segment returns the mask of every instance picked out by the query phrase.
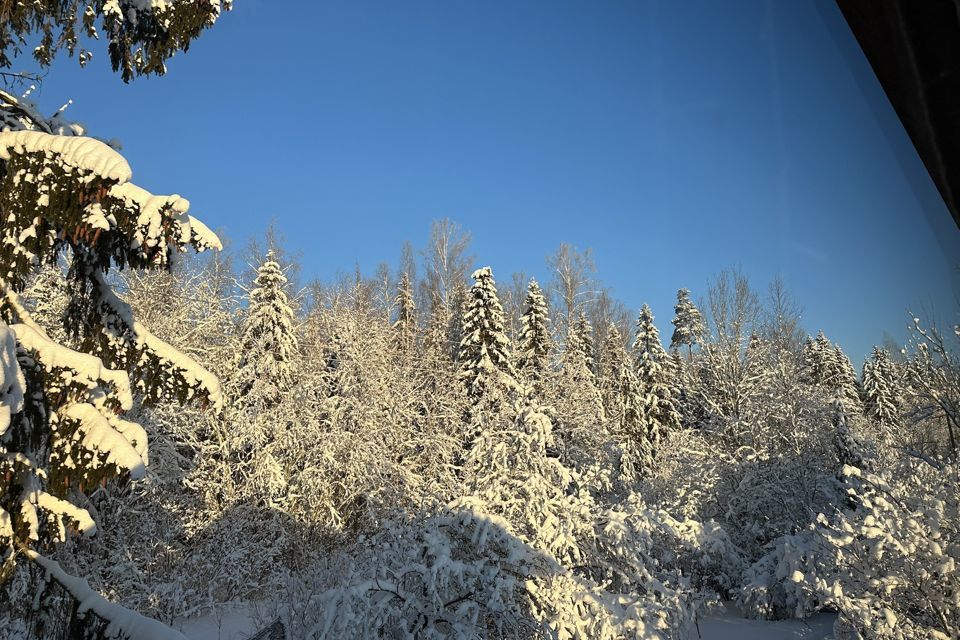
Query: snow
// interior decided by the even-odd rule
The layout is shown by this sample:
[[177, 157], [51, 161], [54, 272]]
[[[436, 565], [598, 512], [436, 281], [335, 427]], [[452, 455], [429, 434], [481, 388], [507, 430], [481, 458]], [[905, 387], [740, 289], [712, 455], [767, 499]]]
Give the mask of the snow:
[[70, 592], [80, 604], [77, 612], [81, 615], [87, 611], [91, 611], [109, 623], [105, 633], [106, 638], [135, 638], [139, 640], [189, 640], [186, 636], [158, 621], [145, 617], [134, 611], [108, 601], [90, 587], [86, 580], [70, 575], [55, 561], [45, 557], [30, 549], [26, 549], [22, 552], [45, 570], [48, 575]]
[[[753, 620], [740, 617], [733, 605], [727, 603], [725, 611], [699, 618], [698, 626], [689, 631], [682, 640], [830, 640], [834, 639], [833, 626], [836, 619], [836, 614], [817, 614], [806, 620], [781, 620], [777, 621]], [[224, 607], [217, 612], [175, 621], [174, 625], [193, 640], [245, 640], [262, 627], [251, 609], [239, 604]]]
[[245, 640], [258, 631], [260, 626], [254, 613], [250, 608], [244, 605], [226, 605], [214, 612], [191, 618], [176, 620], [173, 625], [193, 640]]
[[817, 614], [806, 620], [785, 620], [773, 621], [745, 619], [739, 616], [733, 606], [728, 604], [726, 610], [715, 615], [705, 616], [699, 620], [698, 627], [690, 630], [684, 640], [828, 640], [834, 639], [833, 627], [836, 616], [832, 614]]
[[[33, 494], [31, 502], [48, 512], [66, 517], [77, 522], [77, 530], [85, 536], [93, 536], [96, 532], [96, 526], [90, 515], [85, 509], [77, 507], [73, 504], [42, 491], [38, 491]], [[65, 532], [61, 521], [59, 540], [65, 540]]]
[[37, 359], [49, 370], [61, 369], [60, 378], [67, 384], [80, 384], [92, 390], [104, 382], [111, 386], [115, 398], [125, 411], [132, 407], [132, 398], [128, 374], [124, 372], [107, 368], [98, 357], [72, 350], [53, 341], [32, 327], [25, 324], [15, 324], [10, 327], [23, 348], [36, 354]]
[[10, 514], [1, 507], [0, 508], [0, 538], [8, 537], [12, 537], [14, 533]]
[[199, 252], [206, 249], [222, 250], [222, 244], [217, 236], [206, 225], [188, 214], [190, 204], [188, 200], [177, 194], [165, 195], [156, 195], [132, 183], [125, 182], [112, 186], [108, 195], [121, 201], [128, 207], [138, 210], [137, 227], [134, 239], [139, 245], [152, 248], [164, 240], [165, 212], [171, 212], [179, 233], [178, 241], [182, 243], [192, 242]]
[[11, 416], [22, 409], [25, 381], [16, 359], [16, 345], [14, 332], [5, 324], [0, 321], [0, 437], [9, 429]]
[[[80, 423], [81, 440], [84, 447], [90, 450], [105, 454], [107, 462], [113, 464], [119, 468], [128, 470], [131, 478], [135, 480], [143, 477], [145, 473], [145, 461], [133, 443], [111, 425], [103, 415], [92, 405], [85, 403], [74, 403], [61, 410], [63, 417]], [[138, 445], [145, 441], [145, 431], [138, 433], [130, 429], [127, 433], [134, 433], [138, 439], [142, 438]], [[131, 423], [125, 423], [128, 430]]]
[[213, 408], [218, 411], [224, 406], [220, 383], [216, 376], [208, 371], [191, 358], [151, 333], [144, 325], [134, 319], [130, 306], [116, 295], [99, 272], [94, 272], [92, 276], [98, 284], [99, 303], [105, 306], [114, 317], [114, 321], [106, 323], [104, 327], [112, 339], [120, 341], [130, 340], [140, 349], [147, 351], [160, 360], [162, 365], [181, 378], [193, 392], [200, 389], [204, 392]]
[[124, 157], [102, 142], [88, 137], [52, 135], [36, 131], [8, 131], [0, 133], [0, 159], [9, 160], [12, 153], [35, 152], [50, 152], [58, 154], [60, 161], [73, 167], [91, 172], [101, 178], [114, 180], [118, 182], [128, 182], [132, 176], [132, 170]]

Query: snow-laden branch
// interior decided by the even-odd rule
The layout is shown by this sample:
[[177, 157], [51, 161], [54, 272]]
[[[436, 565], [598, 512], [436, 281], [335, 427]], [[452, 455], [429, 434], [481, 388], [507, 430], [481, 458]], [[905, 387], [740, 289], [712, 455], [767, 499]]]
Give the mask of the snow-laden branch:
[[104, 633], [107, 638], [127, 640], [190, 640], [186, 636], [154, 619], [148, 618], [136, 612], [109, 601], [90, 587], [86, 580], [69, 574], [57, 562], [42, 555], [31, 549], [23, 548], [22, 553], [47, 572], [47, 575], [67, 590], [79, 604], [78, 615], [91, 612], [108, 624]]

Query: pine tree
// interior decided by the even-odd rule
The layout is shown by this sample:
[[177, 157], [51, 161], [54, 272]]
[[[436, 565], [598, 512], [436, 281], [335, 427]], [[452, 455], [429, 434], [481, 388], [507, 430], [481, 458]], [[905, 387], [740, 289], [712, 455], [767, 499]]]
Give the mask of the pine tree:
[[676, 429], [680, 427], [680, 416], [675, 404], [677, 391], [673, 386], [672, 364], [660, 341], [658, 330], [654, 324], [654, 317], [649, 307], [644, 303], [637, 321], [637, 332], [633, 346], [634, 364], [638, 383], [644, 419], [648, 422], [649, 439], [654, 450], [659, 445], [659, 441], [665, 431]]
[[[0, 546], [10, 563], [14, 547], [38, 562], [42, 559], [33, 549], [52, 539], [64, 539], [68, 530], [92, 535], [96, 528], [89, 513], [69, 500], [114, 477], [142, 478], [148, 457], [146, 433], [140, 426], [120, 417], [133, 406], [134, 389], [145, 402], [197, 399], [221, 408], [220, 386], [215, 377], [135, 321], [130, 307], [113, 292], [105, 274], [112, 268], [168, 269], [173, 254], [191, 244], [198, 250], [221, 247], [216, 236], [188, 214], [188, 202], [178, 196], [156, 196], [130, 183], [131, 169], [122, 155], [93, 138], [50, 135], [41, 131], [7, 131], [0, 134], [0, 158], [3, 162], [0, 204], [6, 215], [0, 246], [0, 270], [3, 295], [0, 340], [2, 369], [0, 428]], [[66, 260], [69, 301], [60, 321], [77, 351], [56, 342], [31, 316], [31, 303], [18, 294], [41, 265], [54, 265], [61, 259]]]
[[[151, 74], [162, 75], [166, 73], [165, 61], [180, 51], [185, 51], [202, 30], [214, 24], [222, 11], [231, 9], [232, 0], [212, 0], [184, 3], [125, 0], [92, 3], [79, 0], [67, 0], [54, 3], [18, 3], [10, 5], [3, 13], [3, 28], [0, 32], [0, 68], [11, 68], [24, 41], [40, 40], [32, 56], [42, 67], [50, 66], [59, 49], [65, 48], [71, 57], [79, 50], [78, 60], [83, 67], [93, 55], [83, 47], [82, 38], [97, 40], [104, 34], [113, 71], [119, 71], [126, 83], [140, 75]], [[99, 19], [101, 23], [98, 29], [95, 22]]]
[[[862, 470], [873, 471], [873, 465], [865, 446], [852, 432], [849, 425], [851, 416], [841, 399], [836, 399], [832, 404], [832, 421], [834, 429], [834, 444], [840, 470], [845, 466], [855, 467]], [[842, 482], [844, 478], [842, 473], [837, 473]]]
[[837, 361], [834, 347], [824, 335], [823, 331], [819, 331], [815, 339], [808, 337], [804, 344], [801, 354], [801, 376], [803, 381], [812, 386], [822, 386], [828, 389], [837, 389], [837, 378], [840, 373], [840, 365]]
[[677, 294], [677, 302], [675, 306], [675, 316], [672, 322], [675, 328], [671, 341], [670, 350], [678, 349], [681, 345], [686, 345], [688, 349], [688, 359], [692, 357], [692, 347], [701, 341], [706, 331], [702, 314], [690, 298], [690, 290], [682, 287]]
[[245, 407], [271, 406], [279, 402], [281, 395], [292, 383], [292, 361], [298, 350], [298, 342], [293, 330], [294, 313], [284, 290], [287, 280], [280, 265], [274, 260], [274, 253], [271, 249], [259, 268], [249, 295], [249, 306], [244, 321], [240, 343], [240, 350], [231, 386], [236, 399]]
[[619, 471], [623, 482], [630, 487], [644, 472], [652, 467], [657, 449], [660, 443], [660, 430], [655, 422], [647, 418], [643, 394], [637, 375], [630, 360], [625, 357], [620, 363], [617, 373], [617, 398], [619, 402], [619, 412], [618, 438], [621, 450], [620, 467]]
[[551, 341], [549, 326], [548, 306], [543, 292], [536, 281], [532, 279], [529, 284], [523, 313], [520, 320], [521, 327], [517, 349], [518, 370], [537, 388], [547, 372]]
[[402, 353], [409, 354], [412, 350], [416, 334], [416, 309], [409, 274], [404, 272], [399, 282], [396, 303], [398, 309], [397, 318], [393, 325], [396, 336], [397, 344]]
[[620, 415], [621, 406], [619, 395], [619, 391], [621, 384], [621, 373], [625, 367], [632, 370], [632, 366], [625, 345], [624, 337], [619, 327], [611, 321], [607, 326], [598, 354], [597, 376], [598, 386], [602, 397], [606, 415], [612, 417]]
[[577, 343], [579, 344], [587, 370], [595, 377], [595, 352], [593, 334], [593, 328], [582, 311], [578, 315], [573, 331], [577, 334]]
[[503, 311], [499, 301], [491, 269], [485, 266], [472, 274], [475, 283], [468, 292], [462, 321], [463, 331], [458, 358], [460, 371], [459, 378], [469, 396], [476, 402], [487, 400], [496, 404], [517, 387], [517, 377], [511, 362], [511, 346], [505, 333]]
[[834, 349], [834, 362], [836, 366], [836, 379], [835, 395], [841, 399], [845, 411], [852, 415], [858, 415], [863, 413], [863, 406], [861, 398], [861, 392], [856, 372], [850, 360], [838, 345]]
[[862, 379], [864, 398], [864, 407], [866, 415], [873, 420], [880, 429], [884, 439], [889, 440], [892, 435], [892, 431], [900, 426], [900, 400], [895, 368], [886, 350], [874, 346], [871, 357], [864, 363]]
[[552, 379], [546, 394], [548, 402], [556, 410], [555, 433], [560, 457], [564, 463], [576, 468], [598, 459], [605, 439], [605, 415], [604, 402], [596, 383], [596, 378], [592, 368], [592, 329], [582, 314], [578, 314], [570, 323], [560, 362], [560, 369]]

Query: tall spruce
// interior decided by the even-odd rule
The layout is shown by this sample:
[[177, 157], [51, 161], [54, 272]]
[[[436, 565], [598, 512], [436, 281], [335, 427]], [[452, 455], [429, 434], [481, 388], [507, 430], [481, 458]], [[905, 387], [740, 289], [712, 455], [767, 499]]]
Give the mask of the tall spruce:
[[462, 337], [459, 348], [459, 378], [467, 393], [475, 402], [486, 401], [498, 403], [505, 398], [506, 394], [517, 387], [517, 377], [511, 361], [511, 344], [505, 332], [503, 309], [499, 300], [491, 269], [484, 267], [473, 272], [474, 284], [467, 293], [462, 320]]
[[[135, 321], [130, 307], [112, 289], [106, 275], [112, 268], [169, 269], [173, 254], [192, 244], [196, 249], [221, 248], [218, 238], [188, 213], [188, 202], [178, 196], [156, 196], [130, 182], [132, 172], [124, 157], [94, 138], [60, 136], [35, 130], [0, 132], [0, 207], [6, 213], [0, 246], [0, 377], [0, 559], [12, 564], [17, 548], [26, 557], [40, 561], [36, 550], [74, 530], [89, 535], [97, 529], [87, 509], [72, 503], [111, 477], [143, 478], [148, 458], [146, 431], [121, 416], [132, 407], [135, 390], [145, 402], [197, 399], [221, 407], [220, 386], [215, 377]], [[56, 265], [61, 259], [67, 262], [65, 294], [68, 298], [66, 313], [50, 314], [46, 321], [60, 323], [76, 351], [52, 338], [31, 315], [32, 303], [19, 294], [43, 265]], [[49, 275], [65, 273], [55, 268]]]
[[293, 328], [294, 313], [285, 290], [287, 280], [271, 249], [259, 267], [252, 288], [248, 293], [249, 305], [244, 320], [240, 343], [240, 350], [231, 384], [231, 390], [240, 404], [247, 407], [276, 405], [282, 394], [292, 383], [293, 360], [298, 350], [298, 343]]
[[648, 422], [649, 436], [654, 447], [658, 445], [663, 433], [680, 427], [680, 415], [676, 406], [677, 391], [673, 383], [675, 379], [672, 370], [672, 363], [660, 340], [658, 331], [654, 323], [654, 317], [648, 305], [644, 304], [638, 317], [636, 335], [633, 347], [634, 362], [644, 419]]
[[692, 355], [692, 348], [702, 340], [706, 330], [704, 320], [700, 311], [690, 298], [690, 290], [681, 287], [677, 294], [677, 302], [674, 308], [675, 316], [672, 322], [675, 328], [671, 340], [670, 349], [674, 350], [686, 345], [688, 352], [688, 360]]
[[835, 395], [840, 398], [846, 412], [852, 415], [863, 414], [863, 406], [861, 396], [861, 390], [856, 371], [851, 361], [838, 345], [834, 347], [834, 363], [836, 367], [835, 390]]
[[879, 347], [874, 347], [870, 358], [864, 363], [862, 379], [865, 413], [879, 427], [884, 438], [889, 440], [893, 431], [900, 426], [900, 393], [897, 382], [897, 373], [894, 364], [886, 350]]
[[836, 387], [839, 373], [839, 364], [836, 360], [836, 356], [833, 346], [826, 337], [823, 331], [819, 331], [815, 339], [808, 337], [804, 344], [801, 354], [801, 376], [803, 381], [812, 386], [821, 386], [831, 389]]
[[613, 322], [609, 322], [598, 349], [597, 368], [597, 376], [598, 386], [602, 397], [606, 415], [610, 417], [619, 416], [621, 411], [619, 392], [621, 373], [625, 365], [632, 370], [632, 364], [626, 349], [625, 340], [620, 328]]
[[520, 319], [520, 330], [517, 348], [517, 362], [520, 373], [536, 387], [541, 383], [547, 372], [549, 355], [552, 343], [549, 328], [549, 311], [545, 295], [535, 279], [530, 279], [524, 309]]
[[397, 344], [401, 352], [408, 354], [412, 351], [416, 335], [416, 309], [410, 277], [408, 272], [404, 272], [399, 281], [396, 299], [397, 317], [393, 325]]

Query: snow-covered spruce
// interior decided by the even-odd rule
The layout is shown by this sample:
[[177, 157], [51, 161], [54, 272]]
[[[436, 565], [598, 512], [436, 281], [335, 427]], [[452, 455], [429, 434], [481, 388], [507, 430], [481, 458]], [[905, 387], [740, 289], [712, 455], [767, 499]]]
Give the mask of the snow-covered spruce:
[[665, 432], [679, 428], [680, 424], [680, 416], [675, 404], [677, 393], [671, 359], [663, 348], [652, 312], [647, 305], [643, 305], [637, 320], [636, 335], [633, 345], [633, 352], [640, 404], [647, 431], [646, 444], [649, 448], [647, 455], [652, 459]]
[[517, 388], [517, 376], [513, 366], [510, 341], [505, 332], [503, 310], [499, 301], [491, 269], [486, 267], [474, 271], [471, 277], [476, 281], [469, 291], [464, 306], [462, 325], [463, 336], [460, 342], [458, 359], [460, 368], [459, 378], [469, 396], [475, 401], [499, 405], [507, 400], [507, 394]]
[[[148, 457], [146, 431], [120, 416], [132, 407], [133, 392], [127, 371], [135, 372], [136, 389], [148, 399], [172, 397], [182, 401], [196, 397], [217, 407], [222, 402], [217, 378], [135, 322], [127, 304], [113, 292], [103, 273], [114, 267], [167, 268], [173, 253], [192, 245], [199, 250], [220, 246], [216, 236], [187, 213], [188, 203], [177, 196], [154, 196], [128, 182], [132, 174], [126, 160], [110, 147], [90, 138], [53, 135], [39, 131], [9, 131], [0, 133], [0, 159], [5, 170], [0, 185], [0, 205], [7, 214], [0, 242], [0, 272], [4, 377], [4, 415], [0, 439], [0, 543], [6, 563], [21, 553], [36, 560], [29, 548], [65, 538], [70, 530], [90, 535], [97, 530], [87, 510], [70, 500], [115, 476], [142, 477]], [[42, 265], [55, 263], [62, 258], [68, 262], [68, 311], [61, 319], [77, 351], [55, 342], [30, 315], [30, 305], [18, 293]]]
[[415, 342], [417, 327], [416, 306], [414, 300], [412, 286], [409, 273], [403, 272], [397, 287], [397, 294], [395, 302], [397, 309], [397, 316], [393, 326], [396, 333], [396, 342], [399, 350], [406, 355], [410, 355]]
[[530, 279], [524, 309], [520, 319], [521, 325], [517, 347], [518, 370], [537, 388], [547, 374], [548, 360], [552, 345], [552, 340], [548, 326], [550, 322], [548, 305], [543, 292], [536, 280]]
[[166, 71], [165, 61], [179, 52], [186, 51], [189, 45], [204, 29], [213, 25], [222, 12], [232, 7], [232, 0], [201, 0], [193, 2], [178, 2], [162, 0], [110, 0], [105, 2], [87, 3], [72, 0], [54, 5], [39, 3], [24, 3], [12, 5], [3, 18], [6, 26], [0, 38], [0, 66], [10, 68], [18, 58], [19, 48], [25, 40], [39, 43], [32, 51], [34, 59], [43, 67], [50, 66], [59, 51], [64, 48], [71, 57], [76, 55], [81, 66], [85, 66], [94, 55], [85, 45], [90, 42], [104, 41], [112, 67], [127, 83], [139, 75], [150, 74], [163, 75]]
[[688, 352], [688, 357], [692, 357], [692, 348], [703, 340], [706, 332], [705, 324], [701, 313], [690, 297], [690, 290], [683, 288], [678, 291], [674, 318], [671, 322], [675, 328], [670, 345], [670, 349], [674, 350], [686, 345]]
[[901, 425], [900, 408], [900, 393], [898, 375], [888, 353], [884, 349], [875, 347], [869, 359], [865, 361], [862, 372], [864, 401], [864, 410], [880, 431], [881, 437], [888, 443], [894, 440]]
[[257, 270], [257, 275], [248, 294], [249, 303], [243, 322], [242, 334], [238, 346], [238, 357], [230, 382], [231, 392], [241, 406], [259, 408], [276, 404], [279, 400], [280, 394], [290, 386], [292, 379], [292, 367], [298, 348], [298, 342], [293, 330], [294, 314], [285, 290], [287, 279], [271, 250]]

